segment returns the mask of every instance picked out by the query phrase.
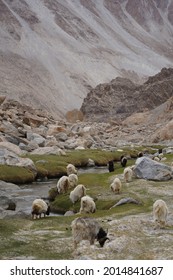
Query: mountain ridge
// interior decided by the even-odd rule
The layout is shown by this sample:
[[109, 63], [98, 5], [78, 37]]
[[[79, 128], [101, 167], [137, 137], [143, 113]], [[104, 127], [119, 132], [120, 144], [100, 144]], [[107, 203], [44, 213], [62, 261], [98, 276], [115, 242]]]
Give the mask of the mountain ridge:
[[47, 109], [54, 115], [63, 116], [66, 112], [75, 108], [79, 109], [89, 90], [101, 83], [109, 82], [118, 76], [129, 78], [134, 82], [141, 83], [151, 76], [157, 73], [164, 67], [173, 67], [173, 24], [172, 20], [173, 0], [163, 2], [158, 0], [144, 1], [121, 0], [117, 1], [109, 0], [92, 0], [86, 1], [78, 0], [68, 1], [57, 0], [53, 1], [43, 0], [0, 0], [0, 73], [0, 93], [8, 97], [23, 100], [30, 105]]
[[84, 100], [82, 105], [81, 110], [86, 120], [91, 120], [104, 121], [113, 119], [117, 121], [118, 120], [123, 120], [131, 115], [135, 113], [141, 112], [145, 112], [147, 110], [151, 111], [153, 109], [159, 106], [173, 96], [173, 68], [163, 68], [159, 73], [153, 76], [149, 77], [147, 81], [141, 85], [134, 84], [133, 82], [128, 79], [124, 78], [118, 78], [114, 79], [109, 83], [100, 84], [89, 92]]

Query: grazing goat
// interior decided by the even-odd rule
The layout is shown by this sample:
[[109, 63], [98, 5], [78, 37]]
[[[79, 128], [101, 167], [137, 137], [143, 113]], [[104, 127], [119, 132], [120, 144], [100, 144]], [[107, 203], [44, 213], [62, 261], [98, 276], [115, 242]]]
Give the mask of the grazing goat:
[[125, 156], [121, 156], [120, 160], [121, 162], [121, 166], [124, 167], [126, 166], [127, 162], [127, 158]]
[[122, 187], [122, 185], [120, 180], [117, 176], [113, 181], [111, 185], [110, 186], [111, 190], [115, 193], [116, 191], [116, 193], [120, 193], [120, 191]]
[[76, 187], [78, 182], [78, 176], [75, 174], [70, 174], [68, 177], [69, 183], [69, 187], [72, 188]]
[[132, 168], [128, 167], [126, 167], [123, 172], [123, 174], [125, 182], [128, 182], [132, 181], [133, 172]]
[[96, 210], [96, 206], [94, 201], [93, 198], [89, 197], [91, 196], [85, 195], [87, 196], [83, 196], [81, 199], [81, 202], [80, 213], [94, 213]]
[[31, 213], [32, 217], [33, 220], [35, 216], [37, 219], [37, 217], [41, 218], [41, 214], [43, 213], [44, 214], [44, 218], [45, 216], [50, 214], [50, 206], [42, 199], [35, 199], [32, 204], [32, 209]]
[[138, 151], [138, 157], [143, 157], [144, 155], [144, 153], [140, 151], [139, 153]]
[[84, 218], [79, 217], [72, 221], [71, 228], [72, 226], [72, 232], [74, 244], [74, 247], [76, 250], [78, 242], [79, 243], [83, 240], [89, 240], [91, 246], [92, 244], [93, 246], [95, 239], [99, 242], [99, 243], [101, 247], [103, 247], [106, 240], [110, 238], [107, 237], [107, 233], [104, 230], [95, 219], [87, 217], [82, 217]]
[[69, 187], [69, 180], [68, 176], [62, 176], [58, 181], [57, 186], [57, 190], [59, 194], [62, 193], [66, 193]]
[[77, 174], [77, 171], [74, 165], [72, 164], [68, 164], [66, 168], [67, 172], [67, 175], [73, 174]]
[[167, 213], [168, 215], [168, 209], [166, 204], [164, 200], [158, 199], [160, 200], [156, 200], [153, 205], [153, 212], [154, 220], [156, 225], [155, 228], [160, 227], [160, 228], [164, 228], [166, 223]]
[[108, 163], [108, 168], [109, 172], [113, 172], [114, 170], [114, 164], [113, 160], [110, 160]]
[[73, 204], [77, 202], [79, 200], [84, 196], [86, 196], [86, 189], [84, 185], [80, 184], [76, 186], [74, 190], [70, 192], [70, 196], [69, 196], [71, 201]]

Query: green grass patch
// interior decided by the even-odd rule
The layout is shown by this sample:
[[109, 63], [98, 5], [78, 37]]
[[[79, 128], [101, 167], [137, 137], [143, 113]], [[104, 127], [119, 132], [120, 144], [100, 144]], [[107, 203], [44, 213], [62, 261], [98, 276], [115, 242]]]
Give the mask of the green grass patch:
[[7, 182], [9, 182], [17, 184], [29, 183], [34, 181], [35, 180], [35, 176], [33, 172], [26, 168], [22, 167], [13, 166], [5, 165], [0, 165], [0, 180]]

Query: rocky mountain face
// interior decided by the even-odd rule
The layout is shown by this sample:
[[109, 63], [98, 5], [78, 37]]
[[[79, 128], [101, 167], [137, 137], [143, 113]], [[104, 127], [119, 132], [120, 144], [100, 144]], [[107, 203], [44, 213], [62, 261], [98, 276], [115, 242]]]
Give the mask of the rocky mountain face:
[[118, 121], [126, 118], [135, 113], [148, 111], [153, 109], [165, 102], [171, 97], [173, 96], [173, 68], [163, 68], [159, 73], [154, 76], [149, 77], [147, 81], [141, 85], [137, 85], [130, 80], [126, 78], [118, 78], [114, 79], [109, 83], [100, 84], [89, 92], [82, 105], [81, 110], [87, 120], [95, 120], [99, 121], [114, 120]]
[[[99, 84], [109, 82], [117, 77], [126, 78], [133, 81], [124, 80], [128, 91], [129, 107], [133, 105], [131, 92], [136, 92], [136, 84], [157, 73], [164, 67], [173, 67], [173, 0], [162, 1], [158, 0], [145, 1], [139, 0], [86, 0], [57, 0], [53, 1], [45, 0], [0, 0], [0, 94], [9, 98], [15, 99], [32, 107], [46, 109], [54, 116], [63, 116], [68, 110], [79, 109], [88, 92]], [[118, 79], [120, 88], [123, 80]], [[115, 87], [113, 80], [111, 88]], [[125, 110], [120, 107], [120, 111]]]

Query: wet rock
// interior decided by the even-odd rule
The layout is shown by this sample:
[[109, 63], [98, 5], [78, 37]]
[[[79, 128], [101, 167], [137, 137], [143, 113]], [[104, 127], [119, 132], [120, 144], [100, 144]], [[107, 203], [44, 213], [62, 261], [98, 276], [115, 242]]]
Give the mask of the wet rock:
[[10, 210], [14, 211], [16, 208], [16, 203], [10, 198], [6, 196], [1, 195], [0, 198], [0, 207], [5, 210]]
[[95, 165], [95, 164], [94, 160], [93, 160], [89, 158], [88, 161], [87, 166], [90, 167], [94, 167]]

